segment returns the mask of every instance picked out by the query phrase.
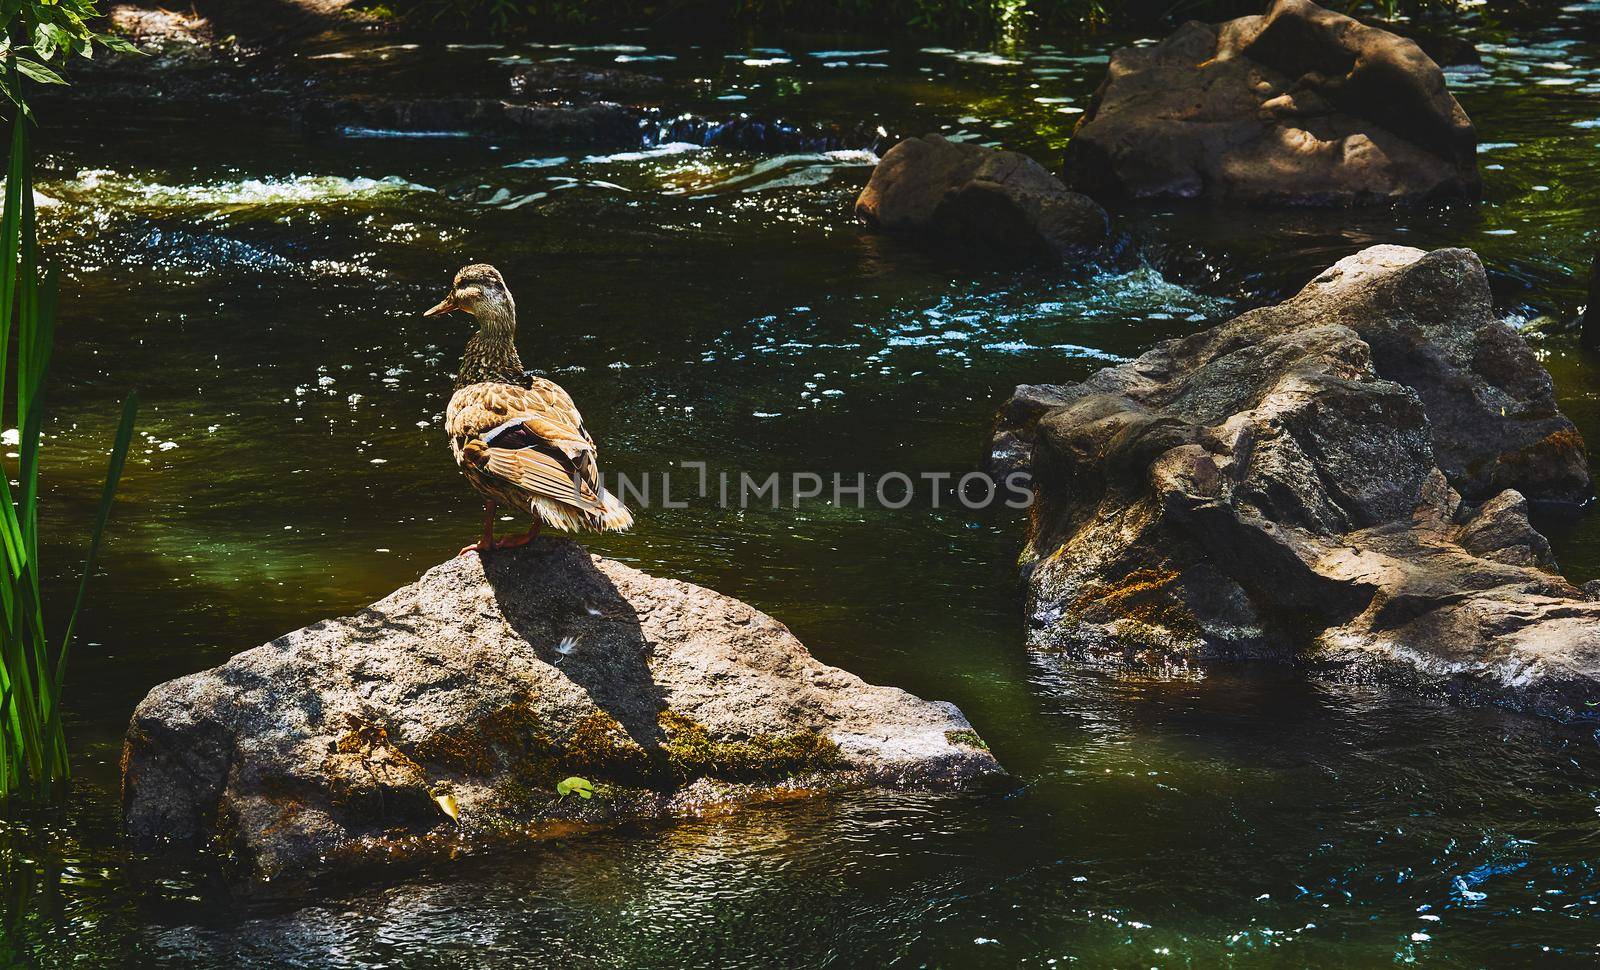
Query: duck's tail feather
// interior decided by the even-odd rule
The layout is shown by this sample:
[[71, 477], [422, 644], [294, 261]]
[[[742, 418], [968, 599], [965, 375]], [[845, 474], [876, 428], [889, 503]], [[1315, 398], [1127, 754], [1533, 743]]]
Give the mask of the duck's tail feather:
[[600, 513], [600, 528], [605, 531], [625, 531], [633, 525], [633, 515], [625, 505], [608, 491], [602, 488], [600, 494], [602, 509]]
[[528, 496], [530, 511], [538, 515], [545, 525], [564, 532], [603, 531], [625, 531], [633, 525], [633, 514], [613, 494], [601, 489], [599, 508], [591, 509], [577, 507], [536, 495]]

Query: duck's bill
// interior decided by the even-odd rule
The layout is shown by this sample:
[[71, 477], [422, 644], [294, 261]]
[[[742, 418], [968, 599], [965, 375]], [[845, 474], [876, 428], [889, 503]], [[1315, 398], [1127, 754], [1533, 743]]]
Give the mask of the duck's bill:
[[451, 297], [446, 297], [437, 304], [424, 312], [423, 316], [430, 317], [447, 313], [459, 309], [457, 305]]

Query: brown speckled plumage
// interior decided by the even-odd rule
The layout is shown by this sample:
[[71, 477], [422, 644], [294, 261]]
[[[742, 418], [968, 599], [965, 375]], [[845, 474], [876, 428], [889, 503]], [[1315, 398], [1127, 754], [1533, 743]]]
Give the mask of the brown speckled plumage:
[[457, 273], [450, 295], [429, 313], [462, 309], [476, 317], [480, 329], [469, 341], [446, 413], [446, 429], [457, 463], [473, 486], [491, 502], [527, 511], [544, 523], [565, 531], [627, 529], [632, 523], [631, 513], [601, 485], [595, 444], [569, 394], [552, 381], [526, 374], [515, 347], [515, 305], [498, 271], [486, 264], [473, 264]]

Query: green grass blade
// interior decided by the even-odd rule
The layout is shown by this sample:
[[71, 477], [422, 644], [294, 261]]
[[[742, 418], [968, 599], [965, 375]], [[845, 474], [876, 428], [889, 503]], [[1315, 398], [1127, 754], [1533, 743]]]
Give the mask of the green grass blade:
[[[114, 497], [130, 449], [138, 406], [137, 393], [129, 395], [125, 401], [108, 468], [106, 480], [94, 522], [89, 551], [77, 593], [68, 618], [58, 657], [54, 680], [54, 691], [58, 696], [64, 680], [66, 664], [77, 619], [85, 598], [90, 579], [94, 571]], [[52, 719], [52, 724], [59, 724], [59, 707]]]
[[[0, 219], [0, 347], [8, 347], [13, 314], [15, 309], [18, 255], [21, 241], [21, 192], [28, 166], [28, 156], [26, 126], [19, 122], [13, 122], [3, 215]], [[4, 392], [5, 373], [0, 371], [0, 397]]]
[[[30, 180], [23, 185], [20, 258], [21, 270], [16, 328], [16, 410], [20, 437], [18, 481], [21, 489], [19, 515], [24, 557], [29, 564], [37, 563], [37, 511], [38, 447], [43, 415], [44, 371], [38, 366], [41, 360], [48, 361], [49, 350], [39, 346], [53, 331], [45, 316], [54, 301], [42, 291], [55, 283], [54, 273], [49, 274], [41, 286], [35, 217]], [[37, 569], [33, 569], [34, 584], [37, 588]]]
[[[9, 356], [14, 315], [17, 308], [19, 255], [22, 244], [23, 209], [22, 200], [23, 187], [28, 181], [28, 142], [25, 124], [18, 120], [13, 125], [4, 207], [0, 220], [0, 351]], [[24, 557], [22, 531], [10, 493], [8, 476], [0, 474], [0, 543], [12, 575], [20, 574]], [[0, 401], [3, 401], [9, 367], [0, 366]]]
[[13, 766], [13, 742], [9, 724], [13, 691], [8, 681], [0, 685], [0, 800], [5, 799], [12, 789], [14, 773]]

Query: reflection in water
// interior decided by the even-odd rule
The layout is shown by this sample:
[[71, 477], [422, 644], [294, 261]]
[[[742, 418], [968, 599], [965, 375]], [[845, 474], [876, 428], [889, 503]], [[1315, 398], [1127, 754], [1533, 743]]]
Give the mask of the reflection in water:
[[[21, 820], [0, 817], [0, 966], [18, 966], [27, 963], [62, 920], [62, 864], [52, 844], [33, 835]], [[0, 811], [9, 815], [15, 810], [15, 806], [3, 806]]]
[[[1550, 326], [1575, 310], [1593, 239], [1600, 11], [1574, 12], [1539, 32], [1477, 26], [1485, 64], [1450, 78], [1484, 138], [1485, 203], [1397, 210], [1249, 212], [1171, 203], [1128, 205], [1115, 215], [1130, 241], [1125, 265], [1020, 271], [975, 267], [858, 229], [849, 210], [873, 163], [874, 132], [930, 132], [1025, 151], [1053, 166], [1117, 42], [1013, 44], [998, 52], [889, 46], [870, 39], [729, 49], [629, 33], [622, 43], [321, 47], [365, 90], [447, 96], [480, 82], [503, 85], [510, 64], [556, 59], [644, 69], [665, 79], [673, 109], [700, 118], [783, 118], [802, 131], [865, 132], [864, 143], [774, 153], [654, 137], [622, 152], [536, 150], [471, 138], [308, 137], [253, 120], [155, 119], [50, 130], [40, 218], [70, 278], [55, 375], [70, 405], [46, 431], [46, 536], [79, 536], [104, 466], [96, 446], [130, 385], [147, 401], [69, 693], [79, 789], [66, 818], [3, 830], [8, 917], [48, 965], [492, 966], [1061, 965], [1489, 963], [1596, 954], [1595, 739], [1551, 724], [1437, 706], [1375, 688], [1316, 683], [1294, 670], [1212, 668], [1186, 679], [1115, 676], [1024, 653], [1015, 584], [1018, 521], [922, 503], [900, 511], [830, 507], [648, 509], [637, 533], [593, 539], [594, 550], [746, 599], [790, 624], [822, 660], [962, 707], [1016, 778], [1014, 790], [952, 798], [876, 792], [588, 838], [297, 901], [234, 898], [197, 867], [127, 857], [117, 840], [117, 764], [127, 713], [148, 688], [320, 617], [355, 610], [450, 554], [477, 532], [473, 494], [459, 482], [437, 426], [466, 327], [420, 317], [443, 277], [468, 260], [493, 260], [519, 293], [522, 358], [582, 399], [608, 468], [637, 479], [689, 460], [744, 471], [949, 472], [974, 468], [996, 406], [1017, 382], [1066, 382], [1296, 288], [1329, 263], [1373, 242], [1474, 246], [1489, 266], [1498, 302], [1530, 332], [1580, 430], [1600, 440], [1593, 363]], [[1550, 524], [1569, 577], [1600, 575], [1600, 520], [1590, 515]]]

